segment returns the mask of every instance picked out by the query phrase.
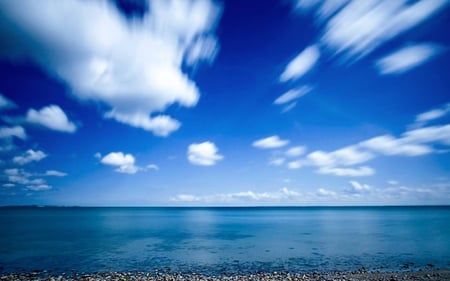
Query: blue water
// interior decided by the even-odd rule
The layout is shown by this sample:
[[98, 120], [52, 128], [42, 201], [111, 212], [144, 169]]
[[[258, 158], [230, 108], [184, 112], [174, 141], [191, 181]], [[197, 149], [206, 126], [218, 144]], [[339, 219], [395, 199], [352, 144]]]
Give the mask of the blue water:
[[0, 208], [0, 273], [15, 271], [46, 270], [52, 273], [71, 272], [124, 271], [151, 271], [155, 269], [189, 272], [193, 271], [209, 274], [267, 271], [287, 271], [296, 272], [315, 271], [336, 271], [355, 270], [364, 266], [369, 269], [388, 270], [417, 269], [432, 265], [441, 268], [450, 268], [450, 207], [385, 207], [307, 208], [48, 208], [31, 208]]

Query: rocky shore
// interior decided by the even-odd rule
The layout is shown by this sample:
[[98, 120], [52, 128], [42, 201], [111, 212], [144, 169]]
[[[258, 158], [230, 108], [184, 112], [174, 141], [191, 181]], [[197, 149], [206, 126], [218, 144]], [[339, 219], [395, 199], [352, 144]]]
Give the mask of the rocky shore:
[[169, 272], [162, 273], [157, 271], [148, 273], [142, 272], [114, 272], [102, 273], [80, 274], [63, 274], [56, 276], [51, 275], [44, 271], [37, 271], [25, 273], [11, 273], [0, 276], [0, 281], [26, 280], [47, 281], [76, 281], [80, 280], [87, 281], [107, 280], [111, 281], [120, 280], [146, 280], [151, 281], [155, 280], [168, 281], [220, 281], [218, 280], [229, 281], [239, 280], [248, 281], [268, 281], [272, 280], [295, 281], [357, 281], [362, 280], [373, 281], [420, 280], [434, 280], [432, 281], [450, 280], [450, 270], [429, 270], [406, 272], [369, 272], [363, 269], [354, 272], [324, 273], [315, 272], [311, 273], [282, 273], [278, 272], [266, 273], [259, 273], [244, 275], [233, 275], [209, 276], [193, 273], [185, 274]]

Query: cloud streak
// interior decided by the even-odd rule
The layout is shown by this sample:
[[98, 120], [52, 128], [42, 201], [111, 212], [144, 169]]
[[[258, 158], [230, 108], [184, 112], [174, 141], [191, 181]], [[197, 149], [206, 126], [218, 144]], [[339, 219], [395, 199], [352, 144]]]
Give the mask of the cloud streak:
[[424, 43], [421, 44], [409, 45], [398, 50], [378, 60], [375, 64], [378, 69], [379, 73], [383, 75], [400, 74], [408, 71], [414, 68], [423, 64], [435, 56], [440, 53], [442, 48], [434, 44]]
[[318, 47], [314, 45], [308, 47], [299, 54], [288, 64], [283, 72], [280, 76], [280, 82], [286, 82], [292, 80], [297, 80], [303, 76], [312, 69], [317, 62], [320, 56], [320, 52]]

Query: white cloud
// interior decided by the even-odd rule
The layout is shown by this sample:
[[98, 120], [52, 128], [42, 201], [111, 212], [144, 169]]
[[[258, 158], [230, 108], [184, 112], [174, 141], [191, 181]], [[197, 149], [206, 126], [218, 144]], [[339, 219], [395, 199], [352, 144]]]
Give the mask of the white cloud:
[[423, 22], [448, 4], [447, 0], [428, 0], [411, 2], [399, 1], [385, 1], [370, 0], [366, 1], [351, 1], [340, 10], [326, 22], [325, 28], [320, 41], [337, 54], [344, 54], [346, 58], [358, 59], [370, 53], [378, 47], [386, 42]]
[[0, 110], [15, 108], [16, 106], [16, 104], [4, 96], [5, 95], [0, 94]]
[[288, 103], [299, 98], [308, 93], [312, 90], [312, 87], [310, 86], [302, 86], [302, 87], [290, 90], [287, 92], [278, 97], [274, 102], [274, 104], [280, 105]]
[[304, 75], [314, 67], [320, 56], [320, 52], [318, 47], [315, 45], [313, 45], [308, 47], [298, 55], [288, 64], [283, 72], [280, 77], [280, 82], [285, 82], [291, 80], [296, 80]]
[[207, 203], [233, 203], [253, 201], [268, 202], [281, 202], [298, 199], [303, 195], [296, 191], [287, 188], [283, 188], [276, 192], [260, 192], [248, 191], [229, 193], [215, 194], [202, 196], [198, 196], [190, 194], [180, 194], [170, 198], [171, 201], [180, 202], [199, 202], [199, 201]]
[[50, 105], [45, 107], [38, 111], [32, 109], [28, 110], [26, 117], [26, 121], [30, 123], [37, 124], [50, 129], [63, 132], [72, 133], [76, 131], [76, 127], [67, 117], [63, 110], [59, 106], [55, 105]]
[[27, 164], [31, 162], [37, 162], [43, 159], [48, 156], [44, 153], [45, 152], [38, 150], [39, 151], [35, 151], [31, 149], [28, 149], [24, 154], [20, 156], [16, 156], [13, 158], [13, 162], [19, 164], [19, 165], [23, 165]]
[[150, 131], [159, 136], [166, 136], [179, 128], [180, 122], [166, 115], [159, 115], [171, 105], [176, 104], [187, 107], [195, 106], [199, 98], [199, 91], [195, 83], [185, 72], [185, 66], [193, 66], [202, 61], [212, 61], [217, 52], [218, 46], [214, 30], [221, 13], [221, 7], [209, 0], [163, 1], [148, 1], [149, 9], [140, 20], [129, 20], [118, 11], [114, 4], [108, 1], [82, 1], [68, 0], [39, 2], [34, 1], [8, 2], [0, 2], [0, 25], [4, 31], [0, 35], [0, 41], [4, 43], [0, 52], [0, 57], [15, 60], [26, 58], [32, 60], [52, 75], [68, 84], [77, 98], [84, 100], [94, 100], [102, 102], [110, 109], [106, 116], [122, 123]]
[[269, 165], [276, 166], [280, 166], [284, 164], [286, 159], [284, 158], [278, 158], [271, 160], [269, 163]]
[[372, 168], [365, 166], [360, 167], [356, 168], [344, 168], [336, 167], [324, 166], [319, 168], [317, 172], [321, 174], [325, 174], [339, 176], [357, 177], [368, 176], [375, 174], [375, 172]]
[[26, 133], [23, 127], [19, 126], [16, 126], [12, 127], [0, 127], [0, 139], [5, 139], [13, 137], [16, 137], [20, 139], [25, 140], [27, 137]]
[[399, 182], [394, 180], [390, 180], [386, 182], [390, 185], [398, 185], [399, 183]]
[[47, 170], [45, 174], [47, 176], [51, 176], [62, 177], [67, 176], [67, 173], [62, 172], [54, 170]]
[[3, 186], [1, 187], [10, 188], [17, 186], [16, 185], [12, 183], [5, 183], [1, 185]]
[[360, 150], [357, 146], [348, 146], [331, 152], [315, 151], [307, 155], [307, 159], [311, 162], [312, 165], [319, 166], [342, 166], [340, 165], [348, 166], [363, 163], [368, 161], [374, 158], [373, 154], [369, 152]]
[[410, 70], [424, 63], [436, 55], [440, 52], [442, 48], [434, 44], [426, 43], [421, 43], [423, 44], [410, 45], [402, 48], [380, 59], [376, 62], [376, 66], [380, 74], [399, 74]]
[[291, 161], [287, 163], [287, 168], [290, 169], [298, 169], [306, 165], [305, 161], [299, 160], [295, 161]]
[[252, 146], [259, 148], [265, 149], [269, 149], [282, 147], [288, 144], [289, 142], [289, 140], [284, 140], [280, 139], [278, 135], [274, 135], [269, 137], [257, 140], [252, 143]]
[[416, 116], [416, 118], [415, 123], [419, 126], [421, 126], [428, 122], [438, 119], [445, 116], [450, 113], [450, 103], [446, 103], [439, 108], [436, 108], [422, 113]]
[[133, 155], [129, 154], [125, 154], [122, 152], [111, 152], [102, 158], [100, 161], [103, 164], [117, 167], [116, 171], [120, 173], [134, 174], [140, 170], [140, 168], [135, 165], [135, 159]]
[[8, 182], [2, 186], [14, 187], [18, 185], [24, 186], [29, 190], [38, 191], [51, 189], [51, 186], [47, 184], [46, 180], [42, 178], [38, 178], [35, 176], [42, 176], [39, 174], [34, 174], [24, 171], [26, 170], [16, 168], [4, 169], [4, 174]]
[[346, 190], [353, 193], [358, 193], [370, 191], [371, 189], [371, 187], [370, 186], [366, 184], [362, 184], [356, 181], [349, 181], [350, 187], [350, 188]]
[[371, 150], [377, 152], [387, 155], [417, 156], [431, 153], [433, 150], [432, 148], [426, 145], [411, 143], [403, 139], [397, 139], [393, 137], [388, 135], [378, 136], [360, 143], [360, 146]]
[[27, 186], [27, 189], [33, 191], [43, 191], [48, 190], [52, 188], [50, 185], [44, 184], [41, 184], [37, 185], [33, 185]]
[[289, 149], [285, 152], [285, 155], [289, 157], [297, 157], [303, 155], [306, 151], [306, 147], [304, 146], [296, 146]]
[[153, 170], [157, 171], [159, 170], [159, 166], [155, 164], [150, 164], [146, 166], [146, 169], [149, 170]]
[[338, 194], [336, 192], [322, 188], [319, 188], [317, 191], [317, 195], [321, 197], [334, 197]]
[[194, 143], [189, 145], [187, 153], [188, 159], [189, 162], [195, 165], [207, 166], [211, 166], [216, 164], [216, 163], [224, 158], [222, 155], [218, 154], [218, 150], [214, 143], [208, 141], [201, 143]]

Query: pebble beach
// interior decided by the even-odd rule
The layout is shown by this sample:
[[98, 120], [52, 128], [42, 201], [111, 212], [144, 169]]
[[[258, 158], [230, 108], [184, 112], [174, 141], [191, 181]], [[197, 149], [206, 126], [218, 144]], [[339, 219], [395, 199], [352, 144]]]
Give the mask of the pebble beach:
[[362, 280], [373, 281], [419, 280], [450, 280], [450, 270], [425, 270], [406, 272], [370, 272], [363, 269], [353, 272], [323, 273], [319, 272], [305, 273], [285, 273], [281, 272], [259, 273], [243, 275], [232, 275], [210, 276], [194, 273], [184, 273], [162, 272], [155, 271], [153, 272], [108, 272], [84, 274], [63, 274], [55, 276], [51, 275], [44, 271], [36, 271], [25, 273], [11, 273], [0, 276], [1, 281], [25, 280], [40, 281], [94, 281], [107, 280], [111, 281], [128, 280], [144, 280], [151, 281], [155, 280], [174, 281], [215, 281], [226, 280], [231, 281], [235, 280], [252, 281], [262, 281], [281, 280], [294, 281], [298, 280], [307, 281], [358, 281]]

